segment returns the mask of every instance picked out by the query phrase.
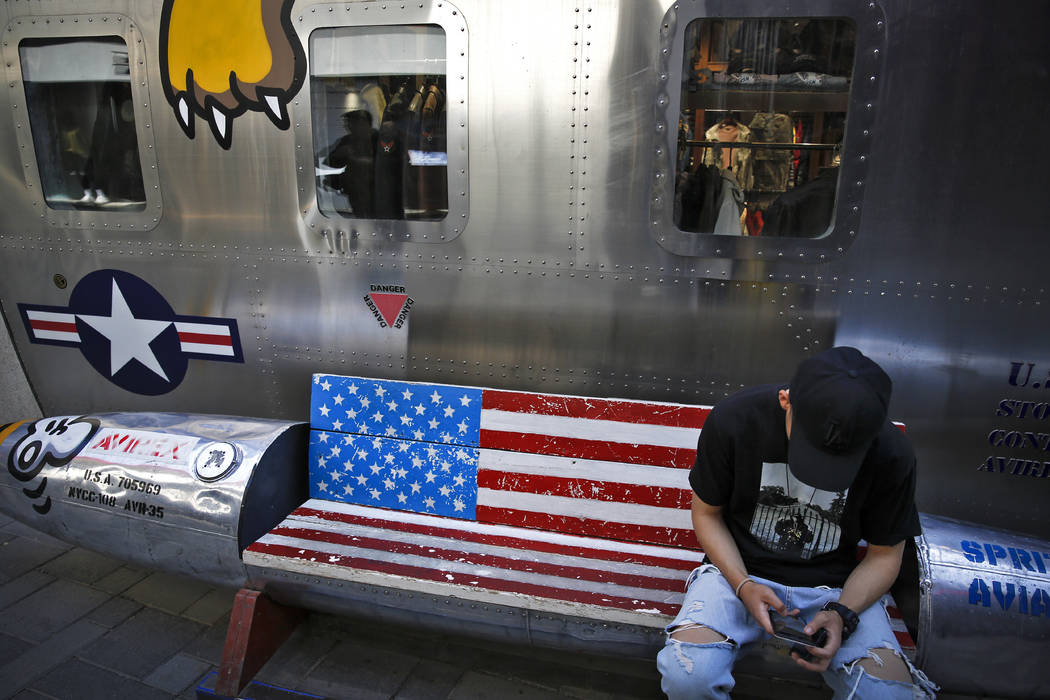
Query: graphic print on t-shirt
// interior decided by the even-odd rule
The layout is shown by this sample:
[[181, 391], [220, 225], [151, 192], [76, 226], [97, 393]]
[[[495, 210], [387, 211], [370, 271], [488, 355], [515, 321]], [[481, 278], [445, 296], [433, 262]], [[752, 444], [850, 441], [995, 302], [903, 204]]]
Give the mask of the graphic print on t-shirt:
[[763, 463], [760, 491], [750, 527], [750, 532], [761, 546], [770, 551], [805, 560], [832, 551], [838, 547], [841, 535], [840, 522], [845, 507], [848, 490], [840, 492], [823, 491], [807, 485], [793, 476], [785, 463]]

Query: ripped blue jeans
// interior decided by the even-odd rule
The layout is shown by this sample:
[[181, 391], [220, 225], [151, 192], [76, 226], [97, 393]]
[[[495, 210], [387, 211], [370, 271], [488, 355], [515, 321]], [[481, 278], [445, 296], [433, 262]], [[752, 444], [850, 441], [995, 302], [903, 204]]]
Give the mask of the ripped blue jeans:
[[[727, 700], [734, 685], [732, 667], [740, 651], [763, 641], [769, 637], [754, 621], [717, 567], [707, 563], [691, 572], [681, 612], [667, 628], [668, 640], [656, 659], [662, 678], [662, 689], [671, 700], [682, 698], [708, 698]], [[904, 657], [893, 633], [884, 606], [878, 602], [860, 614], [860, 624], [856, 631], [842, 646], [823, 675], [825, 681], [834, 692], [834, 700], [911, 700], [933, 698], [936, 687]], [[770, 587], [790, 610], [798, 607], [802, 619], [810, 621], [826, 602], [838, 599], [842, 589], [824, 587], [812, 588], [786, 586], [758, 577], [751, 578]], [[873, 658], [871, 649], [888, 648], [903, 659], [912, 675], [914, 684], [877, 678], [868, 674], [858, 661]], [[727, 637], [725, 641], [709, 644], [682, 642], [669, 636], [678, 628], [705, 627]]]

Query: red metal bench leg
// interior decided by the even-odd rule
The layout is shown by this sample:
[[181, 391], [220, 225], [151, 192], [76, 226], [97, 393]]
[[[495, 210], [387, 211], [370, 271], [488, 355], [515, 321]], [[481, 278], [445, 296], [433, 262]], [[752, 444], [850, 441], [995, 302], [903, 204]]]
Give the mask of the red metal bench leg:
[[306, 613], [301, 609], [282, 605], [274, 602], [260, 591], [241, 589], [236, 595], [228, 628], [215, 690], [217, 694], [232, 697], [238, 694], [295, 629]]

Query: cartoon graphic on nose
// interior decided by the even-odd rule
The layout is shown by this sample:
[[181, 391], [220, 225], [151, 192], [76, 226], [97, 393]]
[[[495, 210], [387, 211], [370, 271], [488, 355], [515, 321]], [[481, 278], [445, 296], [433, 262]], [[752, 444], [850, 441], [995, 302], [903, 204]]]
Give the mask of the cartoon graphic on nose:
[[248, 110], [262, 112], [281, 130], [287, 129], [290, 124], [286, 106], [304, 84], [307, 58], [291, 24], [290, 12], [295, 0], [164, 0], [160, 30], [161, 76], [165, 94], [181, 127], [190, 138], [194, 137], [194, 114], [204, 119], [221, 147], [228, 150], [232, 143], [232, 121]]

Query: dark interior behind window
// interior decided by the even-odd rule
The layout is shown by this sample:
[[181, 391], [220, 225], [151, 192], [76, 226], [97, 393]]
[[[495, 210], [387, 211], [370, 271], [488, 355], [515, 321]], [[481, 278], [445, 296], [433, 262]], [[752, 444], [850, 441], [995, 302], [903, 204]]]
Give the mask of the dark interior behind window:
[[828, 232], [833, 221], [840, 157], [853, 70], [856, 38], [854, 22], [842, 19], [702, 19], [693, 20], [686, 28], [681, 102], [676, 155], [675, 223], [681, 231], [738, 235], [816, 238]]
[[53, 209], [110, 210], [143, 211], [146, 203], [135, 123], [135, 110], [131, 87], [127, 46], [120, 37], [93, 37], [81, 39], [25, 39], [18, 45], [32, 134], [45, 201]]

